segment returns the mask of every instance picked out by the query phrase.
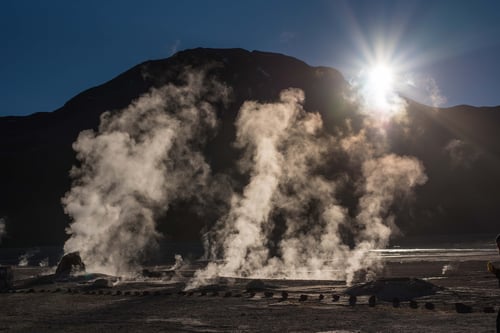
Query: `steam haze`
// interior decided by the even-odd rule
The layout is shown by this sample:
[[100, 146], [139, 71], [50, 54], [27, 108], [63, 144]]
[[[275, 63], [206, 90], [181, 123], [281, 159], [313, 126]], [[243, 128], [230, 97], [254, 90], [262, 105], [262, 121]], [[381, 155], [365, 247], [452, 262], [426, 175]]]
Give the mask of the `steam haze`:
[[207, 187], [206, 183], [210, 173], [210, 169], [199, 150], [207, 131], [214, 130], [218, 123], [211, 103], [227, 98], [227, 89], [213, 82], [208, 82], [201, 73], [185, 74], [185, 85], [178, 86], [170, 85], [151, 91], [138, 99], [125, 109], [116, 113], [105, 112], [102, 117], [98, 132], [90, 130], [82, 132], [73, 146], [81, 165], [70, 171], [75, 183], [63, 199], [65, 210], [74, 220], [67, 231], [71, 236], [65, 245], [65, 252], [79, 251], [89, 270], [119, 275], [126, 275], [132, 272], [150, 250], [154, 249], [160, 236], [156, 229], [155, 220], [167, 211], [170, 203], [174, 200], [187, 198], [201, 194]]
[[[410, 196], [414, 187], [426, 182], [423, 164], [415, 158], [390, 154], [383, 126], [388, 119], [381, 121], [361, 99], [357, 111], [364, 116], [363, 125], [356, 130], [348, 124], [334, 136], [324, 129], [321, 114], [304, 110], [305, 93], [300, 89], [292, 88], [281, 91], [278, 101], [270, 103], [247, 101], [242, 104], [235, 122], [236, 133], [234, 145], [241, 153], [237, 165], [239, 175], [233, 179], [232, 173], [213, 174], [201, 151], [207, 139], [217, 132], [217, 119], [214, 104], [228, 100], [228, 89], [223, 85], [207, 79], [200, 73], [184, 75], [185, 84], [153, 89], [119, 112], [102, 114], [99, 131], [83, 131], [74, 145], [80, 165], [72, 170], [73, 186], [63, 199], [65, 210], [74, 219], [67, 231], [71, 236], [65, 245], [65, 252], [79, 251], [89, 270], [118, 275], [131, 275], [155, 248], [160, 236], [156, 222], [175, 201], [184, 202], [194, 199], [205, 203], [204, 209], [219, 214], [217, 222], [204, 232], [205, 258], [209, 260], [207, 267], [196, 272], [188, 288], [205, 284], [219, 276], [306, 279], [345, 279], [349, 284], [359, 276], [374, 273], [381, 268], [380, 258], [371, 251], [385, 247], [393, 234], [398, 232], [392, 210], [395, 204]], [[398, 97], [389, 100], [389, 120], [404, 118], [404, 104]], [[341, 201], [340, 192], [350, 191], [357, 205], [347, 205]], [[227, 198], [227, 210], [216, 208], [210, 197]]]

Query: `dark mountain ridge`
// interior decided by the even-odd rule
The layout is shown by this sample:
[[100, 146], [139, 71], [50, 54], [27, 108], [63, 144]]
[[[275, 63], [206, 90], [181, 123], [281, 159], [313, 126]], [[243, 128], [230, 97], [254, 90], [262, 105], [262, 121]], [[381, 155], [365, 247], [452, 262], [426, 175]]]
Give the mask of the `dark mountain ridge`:
[[[361, 117], [353, 111], [353, 105], [344, 98], [350, 86], [338, 71], [325, 67], [312, 67], [297, 59], [279, 54], [237, 49], [194, 49], [180, 52], [167, 59], [148, 61], [134, 67], [108, 82], [80, 93], [60, 108], [50, 113], [37, 113], [24, 117], [0, 117], [0, 214], [7, 222], [7, 234], [2, 243], [2, 247], [53, 245], [61, 245], [68, 236], [64, 233], [70, 219], [64, 214], [60, 200], [71, 186], [69, 171], [76, 162], [72, 144], [83, 129], [97, 129], [100, 115], [106, 111], [120, 110], [153, 87], [179, 82], [181, 73], [185, 68], [202, 69], [232, 88], [231, 100], [228, 105], [217, 110], [220, 124], [217, 134], [206, 146], [205, 155], [215, 173], [233, 166], [237, 153], [232, 145], [235, 135], [234, 121], [241, 105], [245, 100], [273, 101], [277, 99], [281, 90], [291, 87], [303, 89], [306, 97], [304, 109], [321, 113], [327, 131], [333, 132], [344, 125], [345, 119], [350, 118], [355, 127]], [[417, 190], [416, 198], [412, 205], [398, 211], [396, 223], [407, 234], [496, 232], [500, 211], [495, 200], [500, 196], [500, 189], [496, 186], [500, 181], [500, 107], [482, 107], [458, 106], [439, 110], [407, 99], [409, 126], [389, 130], [389, 139], [392, 150], [398, 154], [415, 156], [423, 162], [429, 181]], [[205, 222], [198, 216], [191, 214], [187, 203], [179, 203], [168, 212], [169, 225], [160, 223], [159, 229], [174, 239], [198, 239]]]

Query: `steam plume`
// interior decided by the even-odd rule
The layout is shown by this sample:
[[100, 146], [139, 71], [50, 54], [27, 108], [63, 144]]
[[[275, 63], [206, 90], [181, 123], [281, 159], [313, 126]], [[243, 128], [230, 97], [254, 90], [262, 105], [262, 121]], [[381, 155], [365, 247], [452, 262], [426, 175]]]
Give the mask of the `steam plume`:
[[[303, 108], [304, 93], [296, 88], [282, 91], [279, 102], [265, 104], [247, 101], [241, 108], [236, 122], [237, 132], [236, 145], [246, 151], [240, 162], [241, 172], [250, 174], [250, 179], [241, 194], [233, 194], [230, 212], [220, 219], [211, 236], [210, 251], [214, 259], [221, 258], [222, 262], [212, 262], [203, 270], [197, 272], [189, 287], [194, 287], [218, 276], [245, 276], [275, 278], [346, 279], [350, 284], [356, 273], [368, 267], [376, 269], [380, 260], [369, 251], [386, 246], [395, 224], [389, 210], [395, 199], [409, 195], [413, 187], [424, 183], [426, 179], [422, 164], [414, 158], [387, 154], [383, 136], [377, 140], [369, 140], [380, 133], [374, 127], [375, 122], [367, 121], [364, 128], [357, 133], [350, 132], [338, 139], [323, 132], [321, 118], [318, 114], [305, 112]], [[358, 166], [360, 170], [357, 178], [337, 170], [338, 177], [327, 177], [325, 172], [332, 155], [346, 154], [351, 161], [350, 167]], [[358, 206], [356, 215], [336, 200], [337, 192], [347, 183], [357, 184]], [[353, 244], [349, 243], [341, 233], [342, 228], [351, 232]]]
[[180, 86], [170, 85], [155, 89], [140, 97], [125, 109], [115, 113], [107, 112], [102, 115], [98, 131], [87, 130], [82, 132], [73, 146], [81, 165], [72, 169], [71, 175], [74, 179], [73, 187], [62, 200], [67, 214], [71, 216], [73, 221], [67, 231], [71, 236], [65, 245], [65, 252], [79, 251], [89, 270], [125, 276], [134, 270], [145, 254], [154, 247], [160, 235], [155, 228], [155, 219], [166, 211], [173, 200], [187, 198], [203, 191], [210, 174], [210, 169], [199, 150], [207, 133], [215, 128], [218, 123], [211, 103], [227, 98], [227, 89], [217, 83], [207, 81], [201, 73], [185, 74], [185, 85]]

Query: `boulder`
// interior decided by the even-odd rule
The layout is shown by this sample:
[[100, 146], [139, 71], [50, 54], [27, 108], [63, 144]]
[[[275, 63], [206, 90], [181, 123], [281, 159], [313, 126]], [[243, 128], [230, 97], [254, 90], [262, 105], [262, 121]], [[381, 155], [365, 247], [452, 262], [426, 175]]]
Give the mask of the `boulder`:
[[64, 255], [61, 259], [57, 267], [56, 272], [56, 276], [63, 276], [73, 274], [73, 273], [85, 271], [85, 265], [82, 260], [78, 252], [73, 252]]
[[13, 288], [13, 272], [11, 267], [9, 266], [0, 266], [0, 291], [9, 290]]
[[351, 287], [346, 290], [346, 294], [354, 296], [369, 295], [375, 295], [378, 299], [391, 302], [396, 298], [400, 301], [408, 301], [419, 297], [432, 295], [443, 288], [441, 288], [429, 282], [415, 278], [390, 278], [386, 279], [380, 279], [357, 285]]

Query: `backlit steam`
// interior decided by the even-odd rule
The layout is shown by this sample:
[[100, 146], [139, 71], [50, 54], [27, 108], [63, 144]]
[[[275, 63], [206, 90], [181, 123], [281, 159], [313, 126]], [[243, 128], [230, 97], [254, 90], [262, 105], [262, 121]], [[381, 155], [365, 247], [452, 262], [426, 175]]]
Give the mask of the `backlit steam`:
[[[211, 262], [206, 269], [197, 272], [188, 288], [196, 287], [218, 276], [238, 276], [272, 278], [345, 279], [350, 283], [358, 271], [377, 270], [380, 259], [370, 251], [387, 245], [394, 223], [390, 208], [396, 198], [402, 198], [410, 193], [413, 187], [426, 181], [422, 164], [414, 158], [384, 154], [384, 144], [375, 143], [367, 139], [366, 132], [378, 132], [366, 127], [357, 134], [350, 133], [342, 138], [335, 138], [323, 133], [321, 116], [314, 113], [306, 113], [302, 107], [304, 93], [296, 88], [282, 91], [279, 102], [270, 104], [247, 102], [241, 107], [237, 121], [237, 146], [246, 150], [240, 163], [241, 171], [250, 173], [250, 180], [241, 194], [233, 194], [230, 212], [219, 220], [211, 236], [209, 251], [214, 259], [221, 258], [221, 262]], [[349, 179], [346, 172], [337, 178], [327, 178], [324, 171], [332, 154], [347, 154], [360, 169], [360, 179]], [[347, 182], [356, 182], [358, 189], [358, 211], [354, 216], [336, 200], [336, 190]], [[351, 231], [354, 244], [349, 244], [340, 233], [340, 227]], [[276, 235], [279, 228], [284, 230]]]
[[78, 251], [89, 270], [119, 275], [130, 274], [148, 251], [152, 249], [160, 236], [155, 228], [155, 218], [167, 210], [173, 199], [184, 199], [203, 192], [207, 187], [205, 183], [209, 177], [210, 169], [197, 147], [202, 143], [206, 130], [216, 128], [216, 118], [211, 103], [225, 98], [227, 89], [214, 82], [209, 82], [200, 74], [189, 74], [185, 76], [186, 85], [181, 86], [170, 85], [152, 90], [135, 101], [128, 108], [116, 113], [103, 113], [98, 131], [87, 130], [82, 132], [73, 146], [81, 165], [70, 172], [74, 180], [73, 186], [63, 199], [66, 213], [74, 219], [67, 231], [71, 236], [65, 245], [65, 252]]
[[[74, 185], [63, 199], [66, 211], [74, 220], [68, 229], [71, 236], [65, 245], [65, 252], [79, 251], [89, 270], [119, 275], [131, 274], [160, 236], [156, 230], [155, 220], [168, 209], [173, 200], [186, 200], [194, 196], [208, 196], [248, 177], [248, 182], [237, 190], [228, 188], [225, 197], [231, 197], [228, 211], [223, 211], [216, 224], [205, 235], [207, 267], [196, 272], [187, 288], [203, 284], [218, 276], [312, 279], [346, 279], [350, 284], [358, 274], [378, 270], [381, 259], [371, 250], [386, 246], [396, 227], [391, 209], [395, 202], [411, 194], [412, 189], [426, 181], [423, 166], [416, 158], [391, 155], [380, 122], [368, 117], [361, 128], [333, 136], [324, 130], [321, 116], [317, 113], [306, 112], [303, 107], [305, 96], [302, 90], [290, 88], [281, 92], [279, 100], [274, 103], [246, 102], [241, 106], [235, 123], [236, 137], [234, 144], [242, 153], [238, 166], [243, 177], [214, 186], [217, 181], [227, 179], [230, 174], [213, 176], [200, 150], [207, 134], [216, 128], [216, 119], [212, 103], [225, 98], [227, 89], [219, 84], [209, 82], [200, 74], [189, 74], [183, 87], [170, 85], [152, 90], [120, 112], [102, 114], [99, 131], [83, 131], [74, 145], [81, 165], [72, 170]], [[349, 188], [356, 203], [347, 207], [341, 203], [342, 193]], [[404, 105], [399, 99], [390, 108], [400, 110]], [[207, 207], [212, 211], [220, 212], [216, 207]], [[360, 103], [363, 112], [366, 104]]]

